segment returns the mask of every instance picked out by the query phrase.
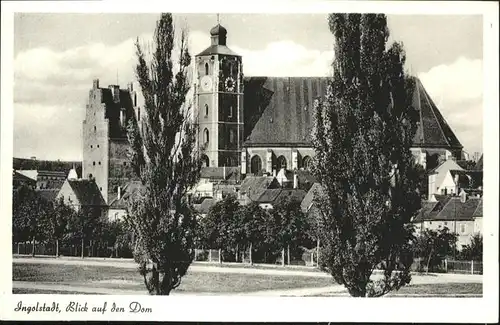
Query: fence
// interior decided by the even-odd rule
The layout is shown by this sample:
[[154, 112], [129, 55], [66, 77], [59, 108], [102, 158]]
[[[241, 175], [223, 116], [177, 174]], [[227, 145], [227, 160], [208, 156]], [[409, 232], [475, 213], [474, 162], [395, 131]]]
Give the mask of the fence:
[[[98, 243], [94, 245], [85, 245], [83, 255], [86, 257], [121, 257], [128, 258], [132, 257], [132, 253], [130, 249], [124, 248], [120, 248], [108, 247]], [[53, 243], [35, 243], [35, 256], [56, 256], [56, 245]], [[82, 249], [81, 245], [76, 245], [60, 244], [59, 249], [59, 256], [82, 256]], [[13, 243], [12, 248], [12, 253], [22, 255], [32, 255], [33, 251], [33, 245], [30, 241], [25, 243]]]
[[483, 266], [482, 262], [476, 261], [453, 260], [445, 259], [438, 265], [431, 266], [428, 271], [425, 259], [416, 258], [413, 263], [411, 267], [411, 271], [418, 272], [427, 272], [425, 271], [440, 273], [446, 273], [469, 274], [483, 274]]

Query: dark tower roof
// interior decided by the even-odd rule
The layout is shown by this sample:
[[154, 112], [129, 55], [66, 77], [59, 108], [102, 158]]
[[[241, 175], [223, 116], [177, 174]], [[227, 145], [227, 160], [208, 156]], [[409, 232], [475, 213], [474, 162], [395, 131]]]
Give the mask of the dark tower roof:
[[197, 55], [195, 56], [210, 55], [217, 54], [228, 55], [239, 56], [227, 47], [226, 43], [227, 39], [227, 30], [222, 25], [218, 24], [210, 30], [211, 40], [211, 46], [206, 49]]
[[419, 124], [414, 139], [414, 146], [418, 147], [462, 149], [463, 147], [431, 98], [426, 91], [423, 85], [419, 79], [415, 77], [415, 88], [413, 96], [413, 102], [414, 108], [418, 110], [420, 115]]
[[[244, 101], [245, 141], [244, 145], [248, 147], [257, 146], [261, 147], [278, 146], [311, 146], [311, 133], [314, 122], [313, 116], [314, 108], [314, 100], [325, 96], [329, 77], [251, 77], [245, 79]], [[463, 147], [426, 91], [419, 79], [415, 77], [416, 83], [413, 98], [413, 106], [418, 110], [420, 115], [418, 128], [414, 140], [413, 147], [424, 148], [455, 149], [462, 149]]]

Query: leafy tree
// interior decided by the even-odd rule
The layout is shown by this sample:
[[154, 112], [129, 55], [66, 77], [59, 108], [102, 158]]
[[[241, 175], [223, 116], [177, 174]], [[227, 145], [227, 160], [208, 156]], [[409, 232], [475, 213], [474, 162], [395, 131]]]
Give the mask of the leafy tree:
[[480, 233], [473, 235], [469, 244], [464, 247], [463, 248], [459, 255], [460, 258], [464, 260], [468, 260], [481, 261], [483, 260], [483, 237]]
[[445, 227], [437, 231], [429, 229], [424, 230], [420, 235], [415, 238], [413, 246], [415, 256], [422, 258], [425, 262], [426, 272], [440, 265], [443, 259], [448, 255], [454, 252], [457, 239], [457, 235], [450, 232], [448, 228]]
[[256, 203], [254, 202], [242, 207], [239, 212], [239, 224], [242, 225], [240, 236], [240, 243], [242, 247], [249, 250], [249, 255], [250, 263], [253, 264], [253, 252], [261, 250], [262, 248], [266, 249], [272, 240], [272, 230], [268, 227], [269, 223], [269, 214]]
[[67, 226], [69, 231], [71, 235], [72, 240], [80, 242], [81, 246], [81, 258], [84, 258], [85, 242], [94, 240], [98, 238], [99, 234], [101, 234], [104, 221], [102, 217], [100, 208], [88, 206], [81, 206], [76, 212], [71, 215], [72, 217], [68, 222]]
[[51, 209], [50, 203], [41, 197], [31, 186], [22, 185], [13, 191], [13, 233], [14, 241], [22, 242], [32, 240], [32, 255], [35, 256], [35, 245], [37, 240], [44, 240], [47, 236], [47, 232], [44, 226], [43, 220], [46, 219]]
[[274, 237], [283, 252], [282, 256], [284, 256], [284, 249], [287, 248], [288, 265], [290, 263], [291, 254], [290, 249], [295, 257], [301, 252], [299, 246], [305, 241], [308, 230], [306, 219], [301, 209], [300, 201], [288, 198], [286, 198], [276, 204], [271, 212], [271, 213], [275, 230], [275, 235]]
[[[315, 197], [316, 204], [321, 211], [321, 240], [323, 249], [321, 261], [325, 270], [330, 273], [337, 282], [344, 285], [352, 296], [381, 296], [410, 282], [411, 251], [408, 244], [413, 232], [410, 220], [420, 207], [419, 181], [414, 159], [410, 150], [416, 129], [417, 111], [411, 107], [414, 80], [406, 76], [404, 71], [405, 55], [402, 44], [395, 43], [386, 48], [389, 33], [386, 16], [382, 14], [330, 14], [329, 27], [335, 38], [335, 59], [333, 65], [334, 71], [324, 102], [318, 104], [315, 113], [315, 128], [312, 142], [316, 153], [312, 170], [324, 189], [324, 195]], [[370, 277], [377, 266], [383, 269], [382, 279], [374, 280]]]
[[222, 200], [214, 204], [210, 209], [206, 217], [202, 221], [203, 232], [205, 235], [205, 242], [208, 244], [209, 248], [216, 248], [227, 251], [232, 251], [237, 243], [234, 231], [238, 229], [238, 223], [237, 212], [240, 207], [239, 203], [233, 195], [228, 195]]
[[[195, 237], [196, 217], [186, 198], [186, 193], [199, 180], [201, 165], [196, 148], [196, 138], [197, 130], [190, 115], [190, 106], [185, 102], [190, 85], [187, 74], [191, 59], [187, 46], [187, 35], [185, 31], [181, 32], [180, 40], [176, 40], [171, 13], [163, 13], [157, 22], [154, 37], [151, 56], [147, 56], [138, 40], [136, 44], [138, 61], [135, 71], [142, 90], [145, 114], [140, 128], [133, 114], [129, 114], [128, 137], [131, 149], [131, 163], [136, 174], [142, 182], [144, 188], [131, 198], [128, 209], [128, 221], [131, 225], [136, 239], [134, 256], [149, 293], [156, 295], [168, 295], [171, 290], [179, 286], [194, 257], [193, 242]], [[177, 43], [180, 58], [174, 62], [173, 51]]]
[[71, 207], [65, 204], [63, 196], [55, 201], [53, 205], [53, 209], [51, 209], [51, 213], [47, 214], [46, 226], [47, 224], [48, 237], [56, 242], [56, 256], [59, 256], [59, 246], [60, 242], [68, 233], [68, 226], [75, 212]]

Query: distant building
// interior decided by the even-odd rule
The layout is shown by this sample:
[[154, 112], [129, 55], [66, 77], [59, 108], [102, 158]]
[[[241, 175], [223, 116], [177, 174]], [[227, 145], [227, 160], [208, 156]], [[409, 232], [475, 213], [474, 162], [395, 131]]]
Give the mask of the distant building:
[[94, 180], [76, 179], [66, 179], [56, 197], [57, 200], [62, 197], [66, 204], [72, 207], [76, 212], [86, 209], [90, 210], [102, 217], [106, 217], [108, 208], [97, 185]]
[[127, 210], [129, 199], [133, 195], [143, 187], [141, 181], [132, 181], [128, 183], [123, 187], [119, 187], [117, 196], [109, 204], [108, 217], [110, 221], [121, 220], [127, 215]]
[[44, 190], [45, 189], [60, 189], [65, 180], [67, 175], [64, 171], [57, 171], [35, 170], [17, 170], [16, 172], [32, 179], [36, 182], [36, 189]]
[[468, 191], [481, 192], [482, 190], [482, 185], [483, 179], [482, 171], [476, 170], [465, 170], [461, 167], [454, 160], [450, 159], [450, 160], [445, 161], [437, 167], [429, 172], [428, 190], [429, 200], [434, 194], [443, 195], [456, 195], [460, 193], [461, 189], [464, 189]]
[[433, 199], [423, 202], [421, 211], [412, 221], [416, 228], [417, 235], [426, 229], [438, 230], [447, 227], [449, 231], [458, 234], [457, 249], [461, 250], [463, 246], [469, 244], [472, 236], [477, 233], [482, 233], [482, 198], [475, 196], [470, 196], [463, 191], [460, 196], [448, 196], [434, 195]]
[[28, 186], [33, 188], [34, 190], [36, 187], [36, 179], [27, 176], [14, 170], [13, 171], [13, 188], [17, 188], [24, 185], [24, 186]]

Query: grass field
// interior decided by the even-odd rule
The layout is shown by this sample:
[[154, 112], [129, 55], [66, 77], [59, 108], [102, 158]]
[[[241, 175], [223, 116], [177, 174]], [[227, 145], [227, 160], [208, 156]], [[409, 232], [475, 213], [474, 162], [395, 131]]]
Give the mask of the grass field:
[[[110, 288], [134, 290], [145, 290], [142, 278], [136, 270], [102, 266], [50, 264], [33, 264], [13, 263], [13, 281], [26, 281], [42, 283], [50, 283], [62, 285], [89, 286], [103, 288]], [[256, 275], [242, 274], [189, 272], [183, 279], [182, 284], [175, 290], [180, 292], [199, 293], [209, 292], [214, 293], [231, 293], [250, 292], [264, 290], [292, 289], [310, 287], [324, 287], [334, 284], [332, 279], [328, 277], [322, 278], [318, 277], [269, 275]], [[43, 292], [26, 292], [29, 293], [46, 293], [45, 289]], [[17, 289], [22, 292], [27, 289]]]
[[[432, 284], [419, 284], [406, 286], [397, 291], [391, 292], [385, 296], [387, 297], [443, 297], [447, 298], [454, 297], [481, 297], [483, 292], [482, 283], [434, 283]], [[341, 293], [323, 294], [318, 296], [346, 297], [350, 295], [346, 292]]]

